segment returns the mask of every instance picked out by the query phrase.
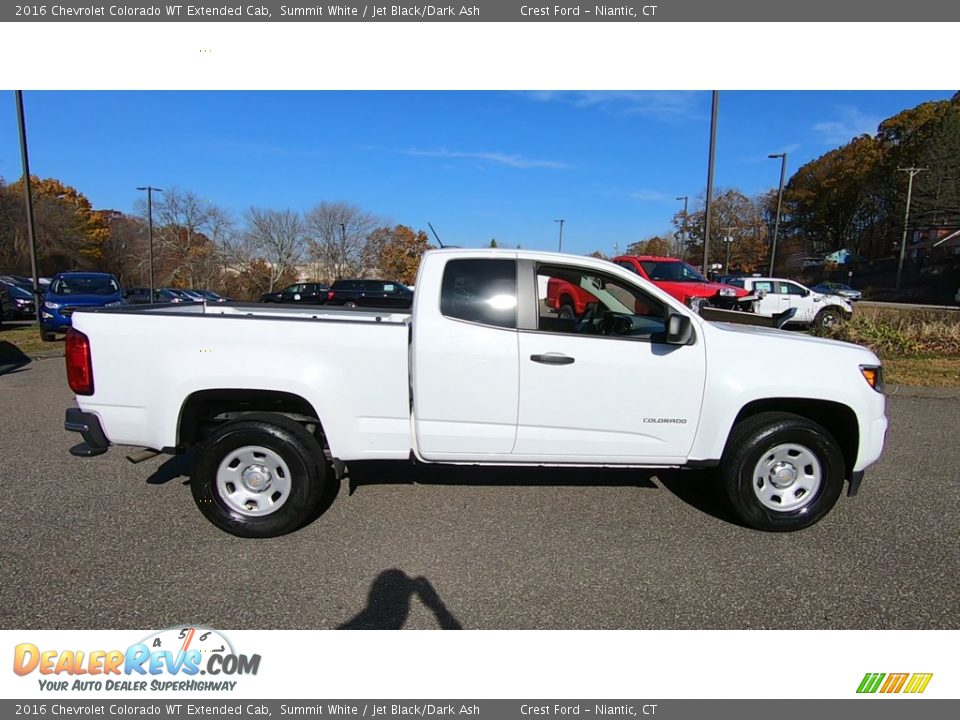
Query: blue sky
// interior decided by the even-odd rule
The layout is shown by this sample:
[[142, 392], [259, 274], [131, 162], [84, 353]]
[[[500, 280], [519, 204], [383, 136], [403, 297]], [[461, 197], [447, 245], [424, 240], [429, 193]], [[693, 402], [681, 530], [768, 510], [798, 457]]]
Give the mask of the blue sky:
[[[430, 220], [446, 244], [482, 246], [494, 237], [506, 245], [556, 250], [559, 219], [564, 217], [564, 251], [586, 253], [596, 249], [606, 252], [669, 229], [671, 216], [683, 205], [675, 197], [702, 195], [706, 185], [710, 92], [440, 92], [297, 91], [285, 92], [96, 92], [25, 92], [32, 174], [60, 179], [86, 194], [96, 208], [133, 212], [140, 185], [189, 189], [240, 216], [250, 206], [306, 210], [321, 201], [349, 201], [390, 221], [426, 230]], [[752, 196], [777, 185], [780, 161], [766, 159], [769, 153], [789, 152], [788, 175], [804, 163], [860, 134], [874, 132], [880, 120], [924, 101], [949, 98], [954, 91], [721, 91], [715, 187], [735, 187]], [[13, 93], [0, 102], [0, 176], [11, 182], [22, 174]]]

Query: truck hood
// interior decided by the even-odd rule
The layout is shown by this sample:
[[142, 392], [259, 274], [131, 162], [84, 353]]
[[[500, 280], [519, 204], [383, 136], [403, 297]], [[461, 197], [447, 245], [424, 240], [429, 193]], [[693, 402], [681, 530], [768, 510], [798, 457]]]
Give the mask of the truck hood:
[[728, 289], [734, 291], [736, 297], [743, 297], [749, 294], [746, 290], [738, 287], [712, 282], [685, 282], [656, 280], [652, 281], [656, 285], [671, 293], [675, 297], [682, 297], [680, 296], [711, 298], [717, 295], [721, 289]]
[[47, 294], [44, 298], [45, 301], [71, 307], [90, 306], [104, 306], [110, 303], [118, 302], [122, 300], [122, 295], [119, 293], [108, 295], [57, 295]]
[[706, 321], [715, 329], [725, 332], [746, 334], [755, 337], [764, 337], [776, 342], [791, 343], [801, 343], [822, 346], [831, 346], [840, 348], [857, 350], [870, 353], [869, 349], [852, 343], [811, 336], [804, 333], [763, 327], [723, 322]]

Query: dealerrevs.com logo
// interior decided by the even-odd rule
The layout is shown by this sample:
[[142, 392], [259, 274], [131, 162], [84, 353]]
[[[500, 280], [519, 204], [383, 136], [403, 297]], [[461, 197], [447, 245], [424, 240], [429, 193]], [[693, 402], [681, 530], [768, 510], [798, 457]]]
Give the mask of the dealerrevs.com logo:
[[233, 691], [237, 684], [236, 676], [257, 675], [262, 657], [258, 654], [247, 655], [235, 652], [231, 643], [219, 631], [198, 627], [182, 627], [163, 630], [123, 649], [47, 649], [28, 642], [17, 644], [14, 650], [13, 671], [20, 676], [29, 676], [36, 673], [40, 689], [47, 691]]
[[909, 694], [919, 694], [924, 692], [933, 677], [933, 673], [867, 673], [864, 676], [855, 692], [861, 694], [871, 694], [875, 693], [890, 694], [904, 693]]

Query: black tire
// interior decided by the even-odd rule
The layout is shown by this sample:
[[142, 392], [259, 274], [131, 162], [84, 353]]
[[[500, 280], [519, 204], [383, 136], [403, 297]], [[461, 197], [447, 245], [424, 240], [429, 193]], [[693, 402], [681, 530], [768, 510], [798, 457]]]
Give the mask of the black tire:
[[843, 312], [835, 308], [823, 308], [817, 315], [814, 321], [814, 325], [819, 329], [825, 329], [834, 327], [840, 323], [844, 318]]
[[[198, 452], [191, 478], [191, 488], [194, 500], [204, 516], [221, 530], [236, 536], [248, 538], [266, 538], [280, 536], [296, 530], [314, 519], [320, 507], [326, 486], [327, 464], [319, 443], [302, 425], [281, 415], [266, 413], [251, 413], [221, 426], [211, 434]], [[270, 496], [263, 490], [255, 497], [263, 499], [263, 507], [252, 506], [243, 510], [238, 507], [240, 501], [222, 491], [218, 476], [222, 463], [228, 462], [231, 454], [251, 447], [260, 448], [264, 467], [273, 465], [272, 484], [266, 489], [285, 487], [285, 497], [275, 510], [268, 510]], [[279, 458], [290, 473], [279, 472], [275, 458]]]
[[353, 301], [348, 301], [344, 303], [343, 307], [347, 309], [353, 309], [357, 308], [357, 303]]
[[[733, 429], [721, 462], [720, 475], [727, 496], [736, 515], [748, 526], [760, 530], [776, 532], [796, 531], [811, 526], [825, 516], [837, 502], [844, 486], [845, 466], [842, 451], [833, 436], [821, 426], [803, 417], [789, 413], [767, 412], [746, 418]], [[778, 462], [774, 453], [781, 456], [796, 451], [804, 476], [780, 490], [775, 480], [790, 483], [788, 468], [786, 478], [763, 472], [774, 461]], [[819, 476], [816, 487], [805, 490], [815, 476]], [[794, 467], [787, 461], [786, 467]]]

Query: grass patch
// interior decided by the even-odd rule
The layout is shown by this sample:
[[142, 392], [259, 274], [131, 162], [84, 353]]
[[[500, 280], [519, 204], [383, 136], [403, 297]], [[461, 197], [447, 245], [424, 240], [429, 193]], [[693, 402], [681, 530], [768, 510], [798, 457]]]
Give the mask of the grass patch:
[[885, 380], [886, 384], [925, 387], [960, 388], [960, 355], [937, 357], [918, 355], [883, 358]]
[[45, 342], [41, 340], [36, 325], [14, 327], [5, 323], [0, 330], [0, 343], [6, 342], [16, 347], [26, 355], [33, 355], [39, 353], [48, 354], [58, 352], [62, 354], [63, 350], [63, 335], [57, 335], [58, 340], [51, 342]]

